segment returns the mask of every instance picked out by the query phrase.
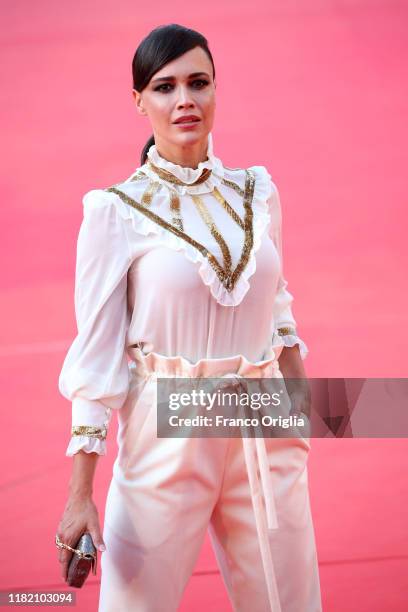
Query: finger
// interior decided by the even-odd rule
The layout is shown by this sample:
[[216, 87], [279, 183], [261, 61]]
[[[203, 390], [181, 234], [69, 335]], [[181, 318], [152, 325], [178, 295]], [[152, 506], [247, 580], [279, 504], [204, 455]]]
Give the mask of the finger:
[[69, 562], [73, 554], [71, 551], [64, 550], [60, 550], [59, 553], [59, 562], [62, 563]]
[[99, 525], [93, 525], [90, 529], [89, 527], [89, 532], [91, 536], [95, 547], [102, 552], [106, 550], [106, 547], [100, 530]]
[[[61, 566], [61, 574], [63, 579], [65, 579], [67, 575], [67, 569], [74, 553], [66, 548], [58, 548], [58, 559]], [[60, 541], [72, 547], [73, 547], [75, 543], [72, 538], [70, 538], [68, 534], [58, 533], [58, 538], [59, 536]]]
[[217, 384], [218, 389], [223, 390], [230, 388], [237, 389], [240, 385], [240, 379], [233, 377], [227, 377], [229, 378], [225, 378], [225, 380], [219, 381], [218, 386]]
[[66, 582], [68, 573], [68, 569], [73, 553], [71, 553], [62, 560], [61, 565], [61, 575], [62, 577]]
[[222, 389], [229, 385], [228, 379], [214, 379], [216, 380], [212, 381], [212, 387], [214, 390], [221, 389]]
[[58, 554], [59, 559], [60, 563], [62, 563], [68, 558], [72, 555], [72, 552], [67, 550], [68, 549], [59, 549]]

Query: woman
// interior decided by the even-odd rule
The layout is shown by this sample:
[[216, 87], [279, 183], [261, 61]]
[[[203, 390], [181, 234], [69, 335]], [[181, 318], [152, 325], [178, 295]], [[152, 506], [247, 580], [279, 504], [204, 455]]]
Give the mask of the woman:
[[[212, 135], [215, 107], [215, 67], [206, 39], [200, 34], [174, 23], [154, 29], [140, 44], [133, 59], [134, 101], [139, 114], [149, 119], [154, 135], [142, 151], [141, 164], [129, 178], [111, 188], [90, 190], [84, 197], [84, 217], [78, 237], [75, 302], [78, 334], [65, 359], [59, 382], [60, 392], [73, 403], [72, 436], [66, 454], [74, 457], [69, 499], [57, 533], [61, 541], [72, 547], [86, 529], [98, 548], [103, 547], [99, 612], [176, 611], [209, 527], [217, 560], [235, 611], [316, 612], [321, 609], [318, 569], [307, 483], [308, 438], [162, 438], [157, 435], [156, 378], [164, 377], [306, 378], [303, 363], [308, 348], [297, 335], [287, 283], [282, 274], [281, 216], [278, 191], [265, 167], [228, 169], [214, 153]], [[98, 456], [105, 454], [106, 435], [114, 408], [119, 419], [118, 450], [107, 500], [103, 539], [92, 495], [92, 482]], [[307, 410], [307, 393], [292, 393], [292, 411]], [[64, 577], [72, 552], [58, 551]]]

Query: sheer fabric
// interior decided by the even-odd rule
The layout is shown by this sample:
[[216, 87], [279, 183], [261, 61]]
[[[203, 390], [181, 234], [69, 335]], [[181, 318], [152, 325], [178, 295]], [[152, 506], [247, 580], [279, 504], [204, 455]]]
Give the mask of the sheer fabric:
[[[75, 309], [78, 332], [66, 355], [59, 378], [59, 390], [72, 404], [72, 431], [66, 455], [71, 456], [80, 450], [106, 455], [106, 439], [112, 412], [122, 407], [128, 394], [130, 377], [128, 350], [141, 345], [144, 352], [154, 351], [166, 356], [182, 356], [193, 364], [200, 359], [219, 358], [241, 355], [253, 362], [279, 355], [284, 347], [298, 345], [302, 359], [306, 359], [308, 348], [297, 332], [297, 324], [292, 311], [293, 296], [288, 290], [282, 262], [282, 214], [278, 190], [265, 166], [253, 166], [247, 169], [225, 167], [214, 154], [212, 134], [208, 135], [207, 159], [194, 169], [176, 165], [160, 156], [155, 146], [150, 148], [147, 162], [124, 181], [108, 189], [92, 189], [83, 197], [83, 219], [78, 235], [75, 286]], [[223, 267], [226, 254], [200, 212], [197, 196], [229, 249], [232, 271], [241, 264], [241, 272], [235, 276], [233, 287], [226, 285], [208, 253]], [[245, 206], [245, 193], [252, 176], [253, 190]]]

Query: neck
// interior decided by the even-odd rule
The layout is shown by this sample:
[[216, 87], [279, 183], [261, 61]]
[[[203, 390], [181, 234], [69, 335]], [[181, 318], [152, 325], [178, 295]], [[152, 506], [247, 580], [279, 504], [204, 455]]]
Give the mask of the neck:
[[155, 143], [158, 154], [166, 160], [178, 165], [189, 168], [196, 169], [199, 163], [207, 160], [207, 153], [208, 139], [207, 135], [204, 139], [192, 144], [183, 146], [174, 144], [164, 140], [159, 137], [155, 138]]

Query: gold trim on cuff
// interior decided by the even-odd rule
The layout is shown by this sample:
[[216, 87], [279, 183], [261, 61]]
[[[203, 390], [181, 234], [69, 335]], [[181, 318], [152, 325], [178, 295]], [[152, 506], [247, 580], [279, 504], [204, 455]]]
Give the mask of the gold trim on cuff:
[[91, 426], [82, 425], [80, 426], [73, 426], [71, 430], [71, 436], [82, 435], [102, 439], [106, 439], [107, 435], [107, 428], [103, 427]]
[[296, 331], [295, 328], [289, 327], [282, 327], [277, 330], [278, 334], [278, 335], [282, 336], [289, 335], [296, 335]]

